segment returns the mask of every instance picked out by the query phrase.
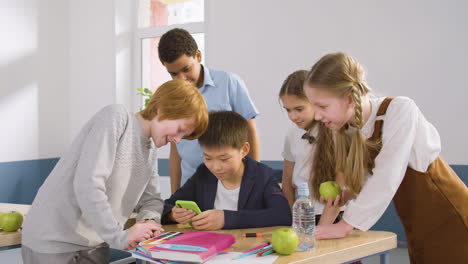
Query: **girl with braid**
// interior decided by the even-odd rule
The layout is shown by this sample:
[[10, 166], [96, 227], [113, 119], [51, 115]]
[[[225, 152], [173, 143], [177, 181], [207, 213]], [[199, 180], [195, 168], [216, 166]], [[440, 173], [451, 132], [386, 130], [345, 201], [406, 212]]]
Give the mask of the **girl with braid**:
[[[355, 198], [349, 201], [342, 220], [338, 224], [321, 225], [317, 227], [316, 238], [323, 239], [344, 237], [355, 228], [365, 231], [371, 228], [382, 215], [392, 199], [403, 224], [408, 242], [408, 249], [411, 263], [465, 263], [468, 259], [468, 188], [440, 156], [441, 146], [439, 134], [433, 125], [427, 121], [412, 99], [405, 97], [387, 98], [372, 96], [364, 78], [364, 72], [360, 64], [352, 57], [343, 53], [332, 53], [324, 56], [312, 67], [305, 81], [304, 90], [315, 111], [315, 118], [334, 132], [334, 141], [328, 141], [328, 149], [334, 149], [336, 161], [336, 173], [343, 175], [347, 192], [354, 194]], [[346, 195], [341, 202], [347, 202]]]

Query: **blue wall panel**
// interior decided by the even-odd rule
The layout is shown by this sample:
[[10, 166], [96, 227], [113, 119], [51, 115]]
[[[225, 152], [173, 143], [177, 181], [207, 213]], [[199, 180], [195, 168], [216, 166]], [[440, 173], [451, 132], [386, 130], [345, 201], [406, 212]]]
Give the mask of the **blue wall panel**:
[[58, 161], [58, 158], [52, 158], [50, 159], [45, 159], [24, 161], [6, 162], [0, 163], [0, 202], [5, 203], [12, 203], [31, 204], [39, 188], [55, 165]]

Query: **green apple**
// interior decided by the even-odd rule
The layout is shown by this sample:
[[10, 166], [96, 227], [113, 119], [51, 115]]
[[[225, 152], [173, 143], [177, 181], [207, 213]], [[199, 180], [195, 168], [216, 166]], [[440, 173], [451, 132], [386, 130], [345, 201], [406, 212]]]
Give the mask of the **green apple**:
[[289, 255], [293, 253], [296, 249], [298, 245], [299, 241], [299, 239], [295, 231], [291, 228], [282, 228], [275, 230], [272, 235], [272, 239], [271, 241], [273, 249], [278, 253], [282, 255]]
[[334, 199], [339, 195], [341, 194], [341, 188], [336, 182], [332, 181], [326, 181], [328, 182], [323, 182], [320, 186], [319, 191], [320, 195], [324, 197], [326, 201], [331, 197]]
[[2, 224], [2, 217], [5, 213], [4, 212], [0, 212], [0, 229], [3, 229], [1, 228]]
[[11, 211], [1, 216], [1, 226], [0, 226], [4, 231], [9, 232], [13, 232], [19, 229], [21, 226], [23, 222], [23, 217], [21, 213], [15, 211]]

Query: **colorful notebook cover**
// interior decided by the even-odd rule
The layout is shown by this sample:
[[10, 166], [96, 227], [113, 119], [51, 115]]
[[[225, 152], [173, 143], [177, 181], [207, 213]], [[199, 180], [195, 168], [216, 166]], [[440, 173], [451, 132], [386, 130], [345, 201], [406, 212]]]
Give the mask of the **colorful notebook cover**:
[[151, 254], [152, 258], [169, 260], [174, 261], [181, 261], [201, 263], [229, 247], [236, 242], [234, 235], [210, 232], [191, 231], [178, 236], [155, 246], [154, 246], [148, 250]]

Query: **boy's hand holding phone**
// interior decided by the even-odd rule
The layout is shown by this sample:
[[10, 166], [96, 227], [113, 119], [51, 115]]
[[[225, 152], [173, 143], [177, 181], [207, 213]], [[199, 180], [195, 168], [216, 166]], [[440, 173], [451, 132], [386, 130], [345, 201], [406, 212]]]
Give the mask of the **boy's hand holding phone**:
[[175, 207], [173, 207], [171, 212], [169, 216], [170, 219], [176, 222], [183, 224], [189, 223], [191, 226], [191, 219], [196, 215], [201, 213], [201, 211], [197, 204], [193, 201], [183, 200], [177, 200], [175, 203]]
[[183, 208], [179, 208], [175, 206], [174, 206], [169, 216], [170, 219], [181, 224], [185, 224], [189, 223], [196, 214], [194, 211], [187, 209]]
[[205, 211], [200, 214], [195, 216], [191, 219], [193, 227], [198, 230], [218, 230], [223, 228], [224, 226], [225, 221], [224, 210], [220, 210], [214, 209], [213, 210], [209, 210]]

